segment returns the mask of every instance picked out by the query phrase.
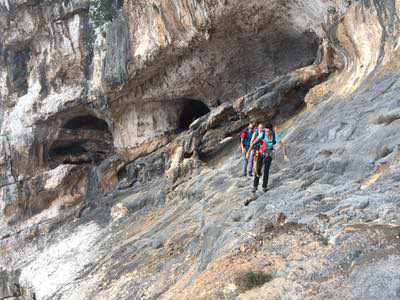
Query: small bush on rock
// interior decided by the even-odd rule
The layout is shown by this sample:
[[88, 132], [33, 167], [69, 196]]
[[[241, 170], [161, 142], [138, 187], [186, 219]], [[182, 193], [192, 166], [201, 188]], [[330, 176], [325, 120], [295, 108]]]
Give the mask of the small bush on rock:
[[262, 272], [257, 272], [251, 271], [242, 275], [236, 279], [236, 284], [241, 292], [242, 292], [261, 286], [266, 283], [271, 281], [273, 277], [269, 274]]

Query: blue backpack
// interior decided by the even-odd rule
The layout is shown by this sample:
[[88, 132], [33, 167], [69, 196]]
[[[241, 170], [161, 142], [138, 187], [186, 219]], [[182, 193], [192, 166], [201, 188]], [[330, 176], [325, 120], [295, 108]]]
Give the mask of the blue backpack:
[[274, 136], [272, 132], [270, 136], [268, 136], [264, 131], [261, 141], [260, 151], [262, 152], [266, 152], [271, 153], [272, 149], [273, 151], [274, 141]]
[[[272, 129], [270, 129], [272, 134], [272, 144], [275, 145], [276, 145], [276, 135], [274, 130]], [[267, 130], [263, 129], [263, 133], [262, 138], [264, 140], [266, 135], [266, 131]], [[257, 131], [258, 133], [258, 129], [256, 129]]]

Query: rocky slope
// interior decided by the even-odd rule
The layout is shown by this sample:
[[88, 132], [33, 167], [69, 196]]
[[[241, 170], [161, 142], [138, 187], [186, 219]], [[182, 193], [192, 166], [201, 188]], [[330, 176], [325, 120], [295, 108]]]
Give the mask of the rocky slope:
[[[66, 1], [7, 1], [0, 1], [0, 80], [2, 146], [0, 220], [0, 298], [45, 299], [241, 299], [315, 298], [396, 299], [400, 296], [400, 175], [399, 28], [400, 2], [395, 0], [331, 1], [127, 1], [116, 3], [114, 20], [99, 27], [91, 22], [90, 3], [82, 0]], [[251, 187], [251, 180], [240, 177], [240, 155], [237, 148], [237, 132], [250, 121], [275, 121], [284, 132], [291, 161], [284, 161], [279, 147], [271, 173], [270, 190], [247, 207], [243, 206]], [[252, 272], [264, 275], [262, 282], [254, 284], [247, 279]]]

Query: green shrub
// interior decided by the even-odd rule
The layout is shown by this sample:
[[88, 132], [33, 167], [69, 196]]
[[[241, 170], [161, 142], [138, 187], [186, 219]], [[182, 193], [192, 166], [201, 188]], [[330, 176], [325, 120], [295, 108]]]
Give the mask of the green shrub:
[[336, 7], [332, 6], [329, 6], [327, 10], [328, 12], [328, 13], [332, 14], [336, 14], [337, 12]]
[[90, 17], [96, 27], [99, 27], [108, 22], [112, 21], [115, 16], [116, 16], [118, 9], [122, 7], [123, 0], [90, 0], [90, 9], [89, 11]]
[[266, 283], [271, 281], [273, 277], [269, 274], [262, 272], [257, 272], [251, 271], [242, 275], [236, 279], [236, 284], [241, 292], [242, 292], [261, 286]]

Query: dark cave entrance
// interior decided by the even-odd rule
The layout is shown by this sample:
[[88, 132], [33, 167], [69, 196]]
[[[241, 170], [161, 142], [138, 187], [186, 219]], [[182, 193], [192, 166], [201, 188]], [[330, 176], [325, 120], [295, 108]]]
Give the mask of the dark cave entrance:
[[60, 164], [98, 164], [110, 155], [113, 149], [113, 142], [112, 135], [106, 122], [103, 120], [89, 114], [77, 116], [66, 121], [62, 127], [58, 131], [56, 140], [49, 146], [48, 153], [48, 161], [51, 167], [54, 167]]
[[97, 130], [104, 131], [104, 132], [108, 131], [108, 127], [107, 123], [103, 120], [91, 115], [85, 115], [83, 116], [79, 116], [69, 120], [63, 127], [66, 129], [77, 130], [82, 129]]
[[210, 112], [210, 110], [208, 106], [202, 102], [197, 100], [189, 99], [182, 99], [183, 105], [179, 116], [178, 125], [178, 129], [179, 131], [183, 131], [187, 130], [192, 122]]

